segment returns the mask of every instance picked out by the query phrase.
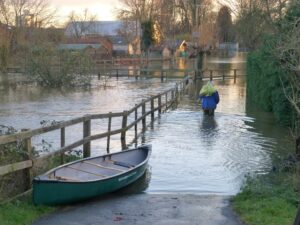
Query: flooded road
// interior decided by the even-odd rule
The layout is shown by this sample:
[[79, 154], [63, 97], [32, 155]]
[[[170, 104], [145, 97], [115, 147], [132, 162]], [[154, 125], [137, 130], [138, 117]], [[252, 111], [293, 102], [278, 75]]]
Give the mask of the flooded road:
[[245, 98], [245, 85], [236, 85], [216, 84], [221, 99], [214, 117], [204, 116], [198, 104], [186, 96], [182, 100], [177, 109], [165, 114], [154, 123], [153, 128], [147, 131], [145, 135], [146, 143], [153, 144], [153, 153], [150, 161], [151, 167], [151, 180], [147, 192], [156, 192], [160, 193], [169, 192], [233, 195], [238, 192], [247, 174], [266, 173], [272, 169], [272, 163], [281, 156], [286, 154], [287, 149], [293, 149], [288, 134], [288, 130], [276, 125], [271, 114], [256, 112], [257, 117], [248, 114]]
[[[150, 162], [150, 168], [145, 179], [140, 182], [147, 182], [142, 184], [144, 191], [150, 193], [167, 193], [172, 192], [206, 194], [232, 195], [238, 192], [247, 174], [260, 173], [266, 173], [271, 170], [273, 161], [286, 155], [292, 145], [288, 130], [277, 125], [271, 114], [262, 112], [249, 105], [246, 100], [246, 83], [240, 78], [235, 85], [232, 80], [224, 82], [220, 81], [215, 83], [220, 95], [221, 100], [214, 117], [204, 117], [199, 104], [194, 97], [200, 87], [187, 92], [182, 98], [177, 108], [162, 115], [149, 127], [144, 135], [139, 138], [138, 143], [152, 144], [153, 150]], [[168, 80], [162, 83], [159, 78], [147, 79], [122, 78], [118, 80], [110, 79], [105, 88], [101, 85], [96, 85], [87, 90], [73, 90], [55, 91], [28, 85], [18, 85], [10, 84], [10, 80], [2, 77], [2, 87], [0, 84], [0, 124], [14, 127], [18, 129], [39, 127], [41, 121], [57, 121], [66, 120], [88, 114], [114, 112], [126, 110], [132, 107], [143, 99], [151, 95], [173, 87], [176, 80]], [[230, 61], [211, 58], [205, 65], [213, 68], [232, 69], [239, 65], [239, 69], [245, 67], [243, 60]], [[104, 154], [106, 142], [92, 142], [93, 155]], [[66, 144], [76, 137], [82, 137], [82, 125], [72, 128]], [[112, 138], [112, 151], [120, 149], [120, 136]], [[54, 135], [49, 137], [53, 148], [59, 143], [55, 139], [59, 137]], [[92, 133], [100, 129], [106, 129], [100, 123], [92, 128]]]

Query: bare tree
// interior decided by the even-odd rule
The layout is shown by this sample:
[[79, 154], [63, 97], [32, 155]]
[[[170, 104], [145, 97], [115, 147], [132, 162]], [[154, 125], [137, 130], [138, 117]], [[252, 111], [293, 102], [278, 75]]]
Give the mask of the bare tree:
[[233, 27], [230, 9], [226, 6], [224, 6], [219, 10], [217, 19], [218, 33], [219, 42], [229, 42], [233, 41], [234, 37], [233, 36]]
[[52, 8], [47, 0], [0, 0], [0, 22], [7, 25], [11, 26], [20, 27], [30, 26], [39, 27], [46, 27], [53, 24], [54, 20], [56, 16], [56, 9]]
[[154, 22], [159, 24], [160, 29], [165, 37], [179, 33], [181, 34], [187, 32], [189, 33], [196, 30], [199, 31], [200, 27], [206, 22], [208, 22], [210, 16], [213, 9], [212, 0], [121, 0], [125, 7], [117, 10], [119, 19], [125, 19], [125, 18], [137, 21], [140, 23], [143, 21], [151, 19]]
[[75, 13], [73, 10], [69, 16], [69, 21], [68, 19], [66, 30], [76, 38], [79, 38], [86, 34], [86, 32], [90, 31], [94, 28], [97, 17], [96, 15], [92, 14], [87, 10], [89, 9], [85, 9], [82, 14]]
[[287, 5], [288, 1], [286, 0], [227, 0], [218, 0], [219, 4], [228, 6], [234, 14], [236, 18], [236, 25], [238, 38], [240, 43], [251, 50], [256, 49], [260, 45], [262, 37], [264, 33], [272, 33], [276, 32], [277, 26], [277, 22], [283, 18], [286, 10]]
[[277, 48], [274, 54], [280, 59], [282, 68], [286, 73], [283, 75], [285, 79], [289, 81], [289, 86], [287, 87], [284, 86], [284, 92], [287, 98], [290, 102], [296, 111], [300, 118], [300, 28], [299, 30], [300, 24], [300, 17], [296, 20], [291, 22], [290, 27], [292, 28], [287, 32], [285, 33], [278, 43]]

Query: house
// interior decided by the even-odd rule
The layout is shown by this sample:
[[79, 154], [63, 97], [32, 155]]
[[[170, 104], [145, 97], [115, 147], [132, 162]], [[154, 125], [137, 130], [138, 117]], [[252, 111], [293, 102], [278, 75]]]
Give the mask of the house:
[[107, 50], [100, 44], [82, 44], [78, 43], [76, 44], [59, 44], [58, 49], [61, 50], [66, 50], [76, 52], [84, 52], [89, 55], [90, 55], [93, 60], [108, 58], [109, 54]]
[[171, 48], [170, 50], [167, 46], [163, 48], [162, 53], [162, 57], [164, 58], [168, 58], [172, 56]]
[[84, 22], [70, 22], [67, 26], [65, 30], [65, 36], [69, 38], [75, 37], [79, 38], [93, 36], [101, 36], [109, 39], [112, 44], [112, 52], [114, 56], [123, 55], [140, 54], [140, 42], [141, 32], [140, 23], [133, 21], [86, 21]]
[[91, 56], [93, 60], [110, 59], [112, 56], [112, 44], [109, 39], [99, 36], [91, 35], [93, 36], [88, 36], [80, 38], [70, 38], [66, 39], [66, 42], [59, 45], [58, 47], [60, 50], [79, 51], [83, 51]]
[[111, 40], [112, 44], [112, 48], [113, 56], [124, 56], [129, 54], [130, 50], [130, 48], [132, 48], [131, 44], [128, 41], [125, 37], [119, 36], [108, 36], [108, 39]]

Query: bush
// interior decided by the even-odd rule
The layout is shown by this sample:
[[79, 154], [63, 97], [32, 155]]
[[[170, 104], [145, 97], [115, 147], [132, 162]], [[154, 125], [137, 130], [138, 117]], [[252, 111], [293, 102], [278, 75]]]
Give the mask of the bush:
[[90, 85], [91, 78], [90, 74], [92, 65], [90, 58], [83, 52], [79, 52], [61, 51], [49, 48], [37, 48], [31, 51], [28, 57], [27, 68], [27, 73], [31, 79], [41, 85], [46, 86], [52, 87], [75, 86], [83, 86]]
[[256, 51], [249, 54], [247, 60], [247, 95], [248, 99], [256, 104], [261, 108], [266, 111], [273, 112], [277, 121], [282, 124], [287, 125], [291, 125], [293, 118], [293, 111], [289, 102], [285, 97], [283, 89], [282, 84], [287, 85], [287, 81], [283, 80], [285, 76], [281, 76], [285, 73], [283, 72], [280, 66], [280, 63], [277, 59], [273, 54], [273, 50], [275, 46], [276, 40], [273, 36], [266, 37], [263, 45]]

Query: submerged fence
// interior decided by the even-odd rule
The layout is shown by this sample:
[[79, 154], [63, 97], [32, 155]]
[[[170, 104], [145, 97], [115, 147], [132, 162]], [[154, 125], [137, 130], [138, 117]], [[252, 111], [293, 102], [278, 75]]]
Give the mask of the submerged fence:
[[[185, 89], [188, 77], [175, 84], [175, 87], [144, 100], [129, 110], [121, 112], [112, 113], [87, 115], [66, 121], [56, 123], [52, 125], [31, 130], [23, 130], [16, 134], [0, 136], [0, 146], [15, 143], [22, 143], [22, 146], [26, 153], [26, 160], [12, 163], [0, 167], [0, 178], [8, 174], [23, 170], [26, 177], [28, 189], [30, 189], [35, 167], [40, 161], [47, 162], [47, 160], [54, 156], [60, 156], [60, 163], [63, 164], [64, 162], [65, 153], [79, 146], [83, 146], [83, 157], [89, 157], [91, 154], [91, 142], [99, 139], [106, 138], [106, 150], [108, 154], [110, 151], [111, 136], [114, 135], [120, 134], [120, 138], [122, 149], [127, 149], [126, 139], [126, 135], [129, 130], [134, 128], [134, 137], [131, 143], [133, 143], [137, 141], [139, 134], [145, 131], [147, 126], [147, 121], [150, 116], [150, 121], [153, 122], [156, 111], [158, 115], [177, 103], [179, 97]], [[33, 150], [32, 138], [36, 136], [50, 132], [55, 130], [60, 132], [60, 148], [48, 154], [38, 157], [34, 157]], [[66, 128], [76, 124], [82, 124], [83, 136], [82, 138], [66, 146]], [[106, 132], [102, 132], [91, 135], [91, 127], [95, 119], [104, 119], [108, 120]], [[118, 118], [121, 121], [119, 129], [112, 129], [112, 121]], [[142, 123], [142, 128], [140, 132], [138, 132], [138, 124]], [[133, 122], [129, 122], [128, 117], [133, 118]]]

